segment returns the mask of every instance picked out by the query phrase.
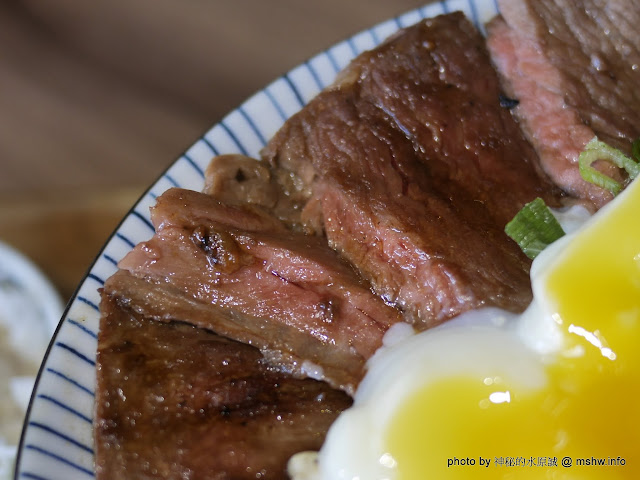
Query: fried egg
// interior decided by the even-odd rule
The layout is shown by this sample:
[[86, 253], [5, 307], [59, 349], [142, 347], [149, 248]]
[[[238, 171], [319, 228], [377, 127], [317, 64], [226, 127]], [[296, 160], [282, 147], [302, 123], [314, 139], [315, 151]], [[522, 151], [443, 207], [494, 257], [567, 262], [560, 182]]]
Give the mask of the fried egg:
[[290, 462], [290, 473], [295, 479], [350, 480], [478, 479], [640, 479], [640, 295], [640, 181], [635, 181], [617, 198], [585, 222], [564, 218], [560, 219], [568, 234], [544, 250], [534, 261], [531, 272], [534, 300], [522, 316], [491, 308], [470, 311], [447, 324], [419, 334], [398, 336], [370, 359], [368, 371], [356, 393], [353, 406], [342, 414], [331, 428], [320, 453], [295, 455]]

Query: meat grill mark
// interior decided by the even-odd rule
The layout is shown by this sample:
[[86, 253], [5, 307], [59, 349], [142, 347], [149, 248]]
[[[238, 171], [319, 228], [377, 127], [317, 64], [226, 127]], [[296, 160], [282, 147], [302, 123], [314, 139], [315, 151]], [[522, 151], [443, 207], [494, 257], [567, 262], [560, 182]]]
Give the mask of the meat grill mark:
[[[612, 199], [610, 192], [584, 180], [579, 173], [578, 155], [594, 136], [626, 153], [630, 153], [630, 145], [640, 134], [640, 95], [637, 87], [640, 83], [640, 30], [633, 26], [640, 23], [640, 10], [635, 0], [581, 0], [498, 0], [501, 14], [487, 25], [487, 43], [507, 95], [520, 99], [519, 105], [512, 110], [523, 130], [536, 149], [542, 166], [549, 176], [567, 192], [593, 209], [599, 208]], [[623, 181], [625, 174], [607, 162], [602, 162], [595, 167], [619, 181]]]
[[193, 231], [191, 238], [195, 245], [205, 253], [212, 266], [224, 273], [232, 273], [242, 266], [242, 253], [233, 237], [227, 232], [214, 231], [204, 226], [198, 226]]
[[507, 109], [512, 109], [519, 105], [519, 100], [510, 98], [504, 94], [500, 94], [499, 97], [500, 106]]
[[[322, 315], [322, 321], [326, 323], [331, 323], [333, 319], [334, 314], [336, 310], [336, 305], [337, 301], [330, 298], [326, 298], [328, 299], [323, 299], [317, 302], [318, 310]], [[293, 281], [287, 278], [275, 270], [270, 270], [271, 274], [289, 285], [291, 285], [300, 289], [300, 291], [305, 291], [304, 287], [298, 282]]]

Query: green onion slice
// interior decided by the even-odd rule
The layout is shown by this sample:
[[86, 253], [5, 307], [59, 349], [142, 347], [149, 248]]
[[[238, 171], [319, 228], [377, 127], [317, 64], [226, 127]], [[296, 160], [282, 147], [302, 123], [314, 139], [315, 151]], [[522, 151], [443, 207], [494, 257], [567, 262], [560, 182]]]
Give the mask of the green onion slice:
[[632, 146], [633, 155], [637, 160], [637, 162], [625, 155], [619, 150], [601, 141], [594, 137], [586, 146], [584, 151], [579, 155], [579, 170], [583, 178], [587, 181], [605, 189], [616, 195], [622, 190], [623, 186], [615, 180], [592, 167], [593, 163], [598, 160], [605, 160], [609, 161], [618, 167], [625, 169], [631, 180], [640, 174], [640, 139], [636, 140]]
[[640, 138], [637, 138], [632, 144], [632, 154], [634, 157], [635, 161], [640, 163]]
[[[541, 198], [537, 198], [531, 202], [525, 205], [505, 227], [506, 234], [515, 241], [529, 258], [533, 259], [547, 246], [562, 237], [565, 233], [559, 223], [545, 203]], [[609, 161], [619, 168], [623, 168], [627, 173], [630, 181], [640, 175], [640, 138], [634, 141], [631, 148], [633, 160], [619, 150], [601, 141], [594, 137], [585, 147], [584, 151], [579, 155], [579, 170], [583, 179], [608, 190], [616, 195], [624, 188], [619, 182], [593, 168], [592, 164], [598, 160]]]
[[538, 198], [525, 205], [505, 227], [506, 234], [515, 241], [529, 258], [533, 259], [547, 246], [564, 235], [565, 233], [561, 226], [549, 208], [541, 198]]

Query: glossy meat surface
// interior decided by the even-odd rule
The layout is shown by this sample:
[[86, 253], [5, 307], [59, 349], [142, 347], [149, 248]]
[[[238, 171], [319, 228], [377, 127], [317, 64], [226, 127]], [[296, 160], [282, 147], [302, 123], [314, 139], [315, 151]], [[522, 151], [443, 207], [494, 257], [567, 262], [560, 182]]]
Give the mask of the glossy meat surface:
[[524, 309], [530, 300], [529, 262], [503, 231], [505, 225], [525, 203], [540, 195], [553, 205], [558, 205], [558, 192], [539, 170], [535, 153], [509, 112], [500, 106], [500, 87], [480, 34], [461, 13], [452, 13], [409, 27], [376, 49], [360, 56], [343, 72], [334, 86], [321, 94], [284, 125], [262, 154], [276, 168], [294, 173], [310, 193], [302, 210], [302, 219], [310, 224], [322, 224], [331, 246], [351, 262], [371, 282], [377, 294], [400, 307], [419, 329], [431, 327], [471, 308], [492, 305], [515, 311]]
[[239, 205], [259, 211], [267, 212], [284, 223], [288, 228], [310, 234], [317, 233], [322, 229], [317, 225], [305, 224], [301, 222], [300, 202], [309, 194], [304, 191], [295, 193], [296, 189], [296, 177], [281, 169], [271, 169], [269, 163], [239, 154], [226, 154], [214, 157], [209, 164], [205, 172], [205, 184], [203, 192], [229, 205]]
[[140, 479], [216, 479], [286, 479], [286, 463], [292, 454], [303, 450], [319, 448], [330, 425], [340, 412], [351, 404], [351, 399], [341, 391], [334, 390], [324, 383], [309, 379], [298, 379], [270, 368], [256, 348], [229, 340], [184, 323], [159, 323], [134, 313], [122, 304], [117, 292], [109, 290], [103, 295], [101, 327], [99, 336], [95, 433], [96, 453], [96, 474], [98, 480]]
[[[227, 207], [206, 194], [173, 188], [159, 197], [151, 215], [157, 231], [153, 238], [136, 246], [119, 264], [120, 268], [141, 280], [125, 294], [140, 311], [159, 319], [180, 319], [270, 352], [276, 362], [294, 370], [321, 377], [335, 386], [351, 392], [364, 374], [365, 362], [382, 343], [382, 338], [389, 326], [402, 320], [399, 313], [371, 292], [368, 284], [360, 279], [353, 269], [329, 248], [324, 238], [272, 227], [268, 222], [242, 227], [237, 218], [226, 220], [218, 212]], [[178, 317], [177, 308], [184, 310]], [[252, 231], [254, 227], [265, 230]]]
[[[640, 10], [635, 0], [589, 0], [578, 2], [567, 0], [507, 0], [499, 2], [502, 16], [489, 24], [488, 46], [510, 96], [520, 101], [514, 111], [527, 135], [539, 153], [543, 167], [556, 183], [572, 195], [600, 207], [612, 198], [610, 193], [582, 180], [577, 164], [579, 154], [594, 136], [628, 153], [632, 142], [640, 136], [640, 94], [637, 87], [640, 83]], [[621, 173], [608, 166], [599, 165], [608, 175], [621, 180]]]

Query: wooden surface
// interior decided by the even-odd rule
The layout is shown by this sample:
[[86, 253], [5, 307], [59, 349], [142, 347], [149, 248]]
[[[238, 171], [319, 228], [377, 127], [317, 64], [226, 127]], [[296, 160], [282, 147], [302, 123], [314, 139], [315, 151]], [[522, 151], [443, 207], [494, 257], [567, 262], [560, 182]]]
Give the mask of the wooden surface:
[[60, 0], [53, 2], [7, 0], [0, 3], [0, 240], [11, 244], [35, 261], [52, 280], [66, 302], [71, 295], [101, 247], [127, 210], [159, 174], [215, 122], [264, 85], [314, 54], [359, 31], [391, 17], [424, 4], [427, 0], [319, 0], [190, 0]]

